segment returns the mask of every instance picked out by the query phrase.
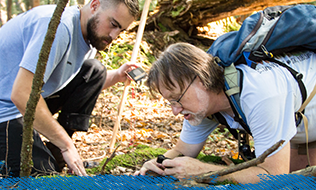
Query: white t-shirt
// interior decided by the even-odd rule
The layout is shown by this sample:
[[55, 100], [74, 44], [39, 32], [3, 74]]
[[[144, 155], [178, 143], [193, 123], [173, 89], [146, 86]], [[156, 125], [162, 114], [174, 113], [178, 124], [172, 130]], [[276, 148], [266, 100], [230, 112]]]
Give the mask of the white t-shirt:
[[[240, 102], [241, 108], [245, 116], [249, 127], [254, 139], [255, 148], [257, 157], [281, 139], [286, 141], [283, 146], [291, 140], [296, 143], [306, 143], [304, 125], [302, 121], [300, 126], [296, 128], [294, 114], [300, 107], [302, 103], [301, 93], [297, 82], [287, 69], [275, 63], [263, 62], [263, 64], [259, 64], [255, 70], [245, 65], [238, 65], [237, 68], [241, 69], [243, 73], [242, 90], [240, 97]], [[278, 60], [286, 63], [297, 71], [303, 74], [303, 81], [309, 95], [313, 89], [316, 83], [316, 55], [312, 52], [305, 52], [292, 55], [285, 55]], [[217, 123], [212, 120], [205, 118], [200, 126], [192, 126], [185, 120], [183, 125], [183, 129], [180, 136], [182, 141], [189, 144], [196, 144], [205, 141], [210, 133], [216, 128]], [[315, 98], [306, 106], [305, 113], [308, 119], [309, 142], [316, 141], [316, 99]], [[244, 129], [226, 113], [222, 113], [231, 128], [240, 129]]]

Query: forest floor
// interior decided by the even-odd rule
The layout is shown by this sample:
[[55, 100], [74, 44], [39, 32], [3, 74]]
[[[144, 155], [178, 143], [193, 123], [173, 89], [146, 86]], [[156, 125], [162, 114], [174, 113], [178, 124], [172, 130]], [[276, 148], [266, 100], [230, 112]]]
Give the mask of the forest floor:
[[[128, 152], [132, 152], [135, 147], [140, 144], [154, 148], [163, 148], [168, 150], [175, 146], [179, 138], [182, 126], [183, 119], [182, 115], [174, 116], [171, 111], [171, 108], [167, 107], [164, 99], [151, 99], [147, 92], [137, 90], [135, 86], [130, 88], [126, 105], [122, 115], [121, 127], [116, 137], [116, 144], [114, 148], [120, 143], [120, 145], [115, 154], [123, 154]], [[91, 126], [88, 132], [76, 132], [72, 138], [83, 160], [90, 161], [100, 161], [111, 156], [109, 145], [113, 136], [113, 127], [116, 121], [118, 105], [120, 101], [120, 96], [113, 92], [124, 87], [121, 84], [121, 87], [115, 86], [103, 91], [98, 100], [91, 119]], [[228, 131], [218, 128], [210, 135], [202, 152], [207, 155], [222, 156], [228, 156], [236, 159], [238, 156], [238, 148], [237, 141], [232, 137]], [[134, 167], [138, 170], [141, 165]]]

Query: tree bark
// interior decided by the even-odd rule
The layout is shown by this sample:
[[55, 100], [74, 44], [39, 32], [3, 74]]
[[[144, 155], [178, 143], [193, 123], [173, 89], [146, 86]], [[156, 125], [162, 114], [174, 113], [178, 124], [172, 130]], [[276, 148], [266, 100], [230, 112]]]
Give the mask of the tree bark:
[[28, 99], [26, 110], [24, 117], [23, 132], [22, 141], [21, 158], [21, 162], [20, 177], [26, 177], [30, 176], [31, 170], [33, 165], [32, 160], [33, 131], [33, 125], [35, 114], [36, 107], [38, 103], [40, 97], [41, 91], [43, 84], [43, 78], [45, 71], [47, 62], [52, 44], [54, 40], [56, 31], [58, 26], [60, 22], [60, 19], [65, 7], [69, 0], [59, 0], [50, 22], [48, 28], [41, 50], [39, 56], [36, 69], [33, 80], [32, 89], [29, 100]]
[[0, 28], [3, 24], [2, 17], [2, 0], [0, 0]]
[[7, 21], [9, 21], [11, 19], [12, 15], [12, 0], [7, 0], [7, 10], [6, 8], [7, 12]]
[[32, 0], [32, 7], [36, 7], [40, 5], [40, 0]]
[[299, 170], [291, 172], [291, 174], [294, 174], [306, 176], [311, 176], [316, 177], [316, 166], [309, 166], [309, 167]]
[[197, 26], [204, 26], [210, 22], [219, 20], [230, 16], [243, 15], [252, 13], [255, 11], [263, 10], [264, 8], [273, 6], [282, 5], [289, 5], [299, 3], [311, 2], [315, 0], [228, 0], [180, 0], [176, 1], [166, 0], [162, 0], [157, 8], [156, 7], [157, 11], [148, 19], [147, 24], [154, 23], [156, 24], [159, 23], [172, 30], [177, 29], [181, 29], [190, 36]]

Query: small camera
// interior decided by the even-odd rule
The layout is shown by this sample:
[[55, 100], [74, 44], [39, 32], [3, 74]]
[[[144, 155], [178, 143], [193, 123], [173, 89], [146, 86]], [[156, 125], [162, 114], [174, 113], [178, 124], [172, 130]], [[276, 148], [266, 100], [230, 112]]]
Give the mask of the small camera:
[[136, 82], [137, 82], [144, 78], [144, 76], [145, 78], [147, 74], [146, 73], [141, 67], [139, 67], [137, 68], [132, 70], [128, 72], [127, 73], [128, 76]]
[[157, 163], [163, 164], [161, 163], [166, 159], [170, 159], [168, 158], [163, 155], [158, 155], [157, 159]]

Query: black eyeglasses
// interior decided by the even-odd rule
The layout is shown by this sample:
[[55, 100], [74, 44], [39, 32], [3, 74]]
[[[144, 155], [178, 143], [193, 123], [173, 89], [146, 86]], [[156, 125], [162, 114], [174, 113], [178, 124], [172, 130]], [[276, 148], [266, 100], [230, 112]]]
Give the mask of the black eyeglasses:
[[181, 95], [178, 100], [170, 100], [169, 104], [168, 105], [172, 107], [178, 108], [182, 108], [183, 106], [180, 102], [181, 99], [189, 88], [194, 81], [197, 77], [196, 75], [191, 82], [184, 91]]

